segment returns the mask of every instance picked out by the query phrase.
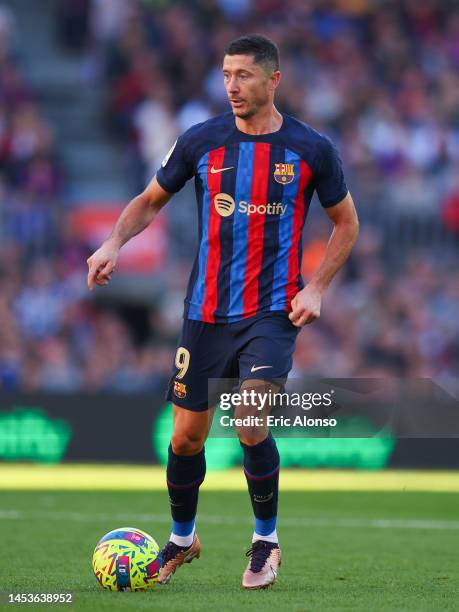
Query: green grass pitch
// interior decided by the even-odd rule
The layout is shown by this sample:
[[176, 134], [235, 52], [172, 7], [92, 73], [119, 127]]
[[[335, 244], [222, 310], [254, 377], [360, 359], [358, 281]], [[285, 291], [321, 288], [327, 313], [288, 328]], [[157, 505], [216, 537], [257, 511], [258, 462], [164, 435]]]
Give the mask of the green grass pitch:
[[[459, 499], [457, 493], [401, 492], [281, 492], [278, 530], [283, 552], [283, 562], [276, 585], [271, 590], [247, 592], [240, 588], [241, 575], [246, 563], [245, 552], [250, 542], [252, 523], [248, 494], [240, 491], [201, 491], [198, 526], [202, 544], [202, 558], [179, 569], [169, 586], [156, 586], [151, 592], [115, 593], [103, 591], [92, 574], [91, 559], [95, 543], [107, 530], [128, 525], [147, 530], [162, 546], [169, 533], [167, 494], [160, 491], [85, 492], [81, 491], [0, 491], [0, 525], [2, 549], [0, 568], [0, 589], [5, 603], [5, 592], [74, 592], [74, 604], [70, 606], [50, 606], [55, 610], [159, 610], [164, 611], [267, 610], [298, 611], [355, 610], [367, 611], [384, 610], [457, 610], [459, 606]], [[20, 608], [39, 609], [29, 605]], [[4, 605], [9, 609], [20, 606]]]

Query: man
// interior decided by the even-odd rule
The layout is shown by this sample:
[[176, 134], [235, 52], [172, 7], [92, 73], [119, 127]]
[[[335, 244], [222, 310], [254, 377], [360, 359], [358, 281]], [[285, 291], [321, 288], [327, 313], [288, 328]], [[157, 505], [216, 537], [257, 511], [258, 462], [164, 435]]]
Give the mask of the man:
[[[272, 41], [255, 34], [234, 40], [226, 49], [223, 64], [223, 78], [232, 111], [191, 128], [177, 140], [147, 188], [127, 205], [108, 240], [89, 259], [88, 287], [107, 285], [113, 272], [121, 246], [147, 226], [175, 192], [194, 176], [199, 215], [199, 248], [190, 279], [185, 304], [184, 323], [167, 396], [173, 402], [174, 424], [167, 468], [167, 479], [173, 523], [170, 539], [162, 550], [163, 564], [159, 580], [165, 584], [180, 565], [200, 556], [200, 544], [194, 529], [199, 487], [205, 476], [204, 446], [211, 420], [207, 385], [209, 379], [238, 378], [243, 390], [277, 390], [289, 373], [298, 329], [319, 317], [323, 293], [348, 256], [359, 232], [354, 204], [345, 184], [339, 158], [331, 142], [300, 121], [279, 112], [274, 105], [274, 95], [280, 81], [278, 49]], [[244, 456], [244, 469], [255, 518], [255, 528], [242, 583], [245, 588], [263, 588], [274, 583], [281, 558], [276, 529], [279, 459], [275, 441], [264, 425], [253, 430], [237, 429]], [[302, 228], [314, 189], [334, 226], [322, 263], [304, 289], [300, 273]]]

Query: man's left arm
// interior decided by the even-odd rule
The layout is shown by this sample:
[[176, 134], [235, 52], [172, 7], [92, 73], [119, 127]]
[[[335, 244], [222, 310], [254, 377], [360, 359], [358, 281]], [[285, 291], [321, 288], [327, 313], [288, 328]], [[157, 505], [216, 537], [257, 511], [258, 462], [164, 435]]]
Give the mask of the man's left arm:
[[348, 257], [357, 239], [359, 228], [359, 223], [356, 210], [350, 192], [338, 204], [324, 209], [334, 225], [333, 231], [329, 240], [323, 260], [308, 283], [291, 301], [292, 311], [289, 315], [291, 322], [298, 327], [308, 324], [319, 318], [320, 314], [322, 296], [333, 278], [343, 265]]

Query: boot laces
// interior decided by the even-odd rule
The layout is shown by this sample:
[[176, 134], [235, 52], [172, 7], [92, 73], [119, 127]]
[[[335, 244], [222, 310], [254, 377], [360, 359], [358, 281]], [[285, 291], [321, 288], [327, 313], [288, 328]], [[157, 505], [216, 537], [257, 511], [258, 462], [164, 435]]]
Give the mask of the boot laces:
[[162, 566], [163, 566], [167, 563], [177, 555], [188, 547], [183, 547], [179, 546], [170, 540], [163, 548], [160, 554], [161, 554]]
[[273, 548], [277, 548], [277, 544], [261, 540], [257, 540], [252, 544], [251, 548], [246, 551], [246, 556], [251, 557], [250, 570], [254, 572], [260, 572], [264, 566], [273, 549]]

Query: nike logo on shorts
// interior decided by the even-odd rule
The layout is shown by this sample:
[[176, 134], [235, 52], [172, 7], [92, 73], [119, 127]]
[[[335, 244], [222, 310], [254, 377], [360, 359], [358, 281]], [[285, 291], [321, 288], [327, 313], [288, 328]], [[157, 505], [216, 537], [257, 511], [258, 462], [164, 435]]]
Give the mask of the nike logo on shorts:
[[271, 368], [274, 366], [265, 365], [263, 366], [256, 366], [258, 367], [252, 366], [252, 367], [250, 371], [253, 373], [261, 369]]
[[233, 167], [228, 167], [219, 169], [215, 169], [213, 165], [210, 170], [211, 175], [212, 174], [215, 174], [223, 172], [235, 168]]

